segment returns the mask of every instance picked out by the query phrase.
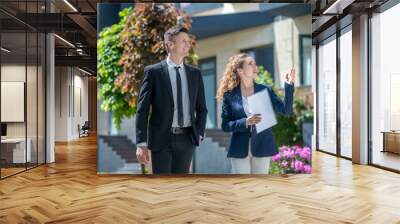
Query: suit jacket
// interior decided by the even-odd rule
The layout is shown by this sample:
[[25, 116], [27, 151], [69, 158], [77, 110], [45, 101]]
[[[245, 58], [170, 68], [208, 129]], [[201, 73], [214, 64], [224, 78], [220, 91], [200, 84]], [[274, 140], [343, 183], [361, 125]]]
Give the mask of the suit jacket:
[[[166, 148], [169, 144], [172, 136], [171, 131], [174, 109], [174, 105], [172, 89], [168, 71], [168, 66], [165, 60], [161, 62], [146, 67], [144, 71], [144, 76], [139, 95], [137, 107], [136, 124], [136, 139], [138, 143], [143, 142], [147, 142], [149, 150], [158, 151]], [[190, 116], [193, 132], [191, 136], [192, 143], [199, 146], [199, 136], [204, 136], [204, 132], [206, 123], [207, 112], [202, 75], [199, 69], [186, 64], [184, 64], [188, 84], [190, 107]], [[150, 110], [151, 106], [151, 115], [148, 120]]]
[[[222, 129], [226, 132], [233, 132], [228, 150], [228, 157], [239, 158], [244, 158], [248, 156], [248, 149], [250, 138], [251, 140], [251, 153], [256, 157], [265, 157], [274, 155], [278, 153], [274, 137], [272, 132], [272, 128], [267, 129], [257, 134], [254, 130], [249, 127], [246, 127], [246, 115], [243, 107], [241, 90], [239, 85], [232, 90], [224, 93], [221, 118], [222, 116]], [[275, 112], [281, 113], [287, 115], [292, 113], [293, 96], [294, 90], [294, 85], [285, 84], [285, 97], [283, 101], [275, 94], [271, 88], [264, 85], [254, 83], [254, 93], [267, 89]]]

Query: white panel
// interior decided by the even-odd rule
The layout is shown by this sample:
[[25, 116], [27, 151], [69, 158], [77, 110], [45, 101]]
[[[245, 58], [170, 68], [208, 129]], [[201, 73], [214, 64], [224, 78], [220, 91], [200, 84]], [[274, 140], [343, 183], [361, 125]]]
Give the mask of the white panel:
[[392, 123], [391, 124], [391, 130], [394, 130], [399, 131], [400, 129], [400, 115], [392, 115], [391, 118]]
[[1, 122], [24, 122], [24, 82], [1, 82]]
[[74, 98], [74, 117], [76, 117], [80, 118], [81, 116], [81, 88], [79, 87], [75, 87], [74, 90], [75, 91], [74, 96], [75, 100]]
[[390, 85], [390, 130], [400, 130], [400, 99], [399, 101], [398, 97], [400, 94], [400, 74], [391, 74], [390, 77], [391, 78]]

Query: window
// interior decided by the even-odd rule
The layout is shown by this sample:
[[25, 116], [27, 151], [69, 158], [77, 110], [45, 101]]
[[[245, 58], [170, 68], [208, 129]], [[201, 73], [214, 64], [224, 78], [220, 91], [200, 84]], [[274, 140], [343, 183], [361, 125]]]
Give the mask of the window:
[[306, 35], [308, 36], [301, 35], [300, 38], [300, 63], [301, 61], [300, 68], [300, 75], [301, 85], [311, 85], [312, 81], [311, 60], [312, 43], [312, 39], [311, 36]]
[[[0, 31], [0, 90], [2, 97], [0, 97], [1, 124], [4, 129], [0, 146], [0, 179], [10, 176], [45, 163], [46, 154], [45, 149], [45, 82], [45, 66], [46, 54], [45, 49], [46, 41], [45, 34], [27, 26], [4, 13], [0, 12], [2, 23]], [[40, 6], [45, 3], [44, 0], [32, 2], [21, 1], [5, 3], [0, 3], [3, 6], [10, 4], [14, 5], [17, 4], [21, 11], [19, 15], [24, 16], [25, 12], [34, 14], [43, 12]], [[11, 105], [16, 110], [10, 110]], [[14, 96], [7, 98], [3, 96]], [[8, 98], [16, 100], [13, 102]]]
[[274, 50], [273, 45], [269, 45], [265, 46], [242, 50], [241, 52], [249, 54], [250, 56], [254, 58], [258, 66], [263, 66], [271, 75], [274, 80]]
[[400, 38], [400, 33], [396, 28], [400, 19], [400, 3], [387, 10], [379, 14], [374, 15], [371, 19], [371, 53], [371, 90], [370, 113], [372, 125], [370, 124], [372, 141], [372, 162], [373, 164], [397, 170], [400, 170], [400, 158], [399, 154], [400, 142], [400, 104], [398, 98], [400, 94], [400, 72], [398, 54], [400, 50], [400, 46], [398, 42]]
[[320, 45], [318, 49], [318, 119], [318, 149], [331, 153], [336, 154], [336, 136], [337, 131], [336, 124], [336, 76], [337, 76], [336, 69], [336, 36], [334, 35], [325, 42]]
[[352, 37], [351, 26], [348, 26], [342, 33], [340, 37], [340, 136], [341, 136], [340, 140], [341, 146], [340, 148], [342, 156], [350, 158], [352, 157]]

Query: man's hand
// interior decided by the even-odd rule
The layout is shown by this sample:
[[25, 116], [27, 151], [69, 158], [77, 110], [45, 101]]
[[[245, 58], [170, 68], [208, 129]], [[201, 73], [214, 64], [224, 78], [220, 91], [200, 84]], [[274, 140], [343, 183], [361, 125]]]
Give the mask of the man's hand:
[[204, 137], [200, 135], [199, 138], [199, 143], [202, 143], [204, 139]]
[[285, 74], [284, 78], [287, 83], [292, 84], [294, 83], [296, 76], [295, 70], [293, 67], [290, 71]]
[[138, 159], [139, 163], [148, 165], [150, 161], [149, 156], [149, 149], [147, 147], [143, 146], [139, 146], [136, 151], [136, 155]]

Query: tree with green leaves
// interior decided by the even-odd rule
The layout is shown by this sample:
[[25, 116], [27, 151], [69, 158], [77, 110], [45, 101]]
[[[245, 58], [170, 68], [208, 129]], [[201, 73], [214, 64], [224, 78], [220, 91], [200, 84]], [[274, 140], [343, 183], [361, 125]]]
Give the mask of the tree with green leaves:
[[97, 69], [98, 95], [99, 99], [102, 99], [101, 109], [108, 112], [112, 111], [118, 116], [112, 120], [116, 124], [120, 123], [122, 117], [128, 117], [134, 115], [134, 108], [129, 107], [128, 103], [125, 99], [124, 93], [115, 85], [115, 80], [123, 70], [122, 66], [119, 63], [122, 53], [122, 46], [120, 40], [120, 34], [124, 28], [127, 18], [132, 12], [132, 8], [126, 8], [119, 13], [120, 18], [120, 22], [104, 29], [100, 32], [97, 44]]
[[[103, 78], [99, 81], [100, 87], [100, 96], [103, 100], [102, 109], [106, 111], [112, 110], [112, 119], [117, 128], [120, 128], [122, 119], [133, 116], [136, 112], [137, 100], [143, 76], [144, 68], [148, 65], [157, 63], [165, 59], [167, 55], [164, 44], [163, 36], [166, 31], [173, 26], [180, 25], [190, 30], [192, 22], [191, 17], [183, 11], [174, 7], [174, 4], [170, 3], [159, 4], [157, 3], [136, 3], [135, 8], [121, 12], [121, 19], [120, 23], [113, 26], [102, 31], [99, 40], [98, 48], [103, 48], [98, 54], [98, 64], [99, 74]], [[195, 38], [193, 37], [192, 49], [186, 63], [195, 63], [196, 57], [193, 48], [195, 45]]]

